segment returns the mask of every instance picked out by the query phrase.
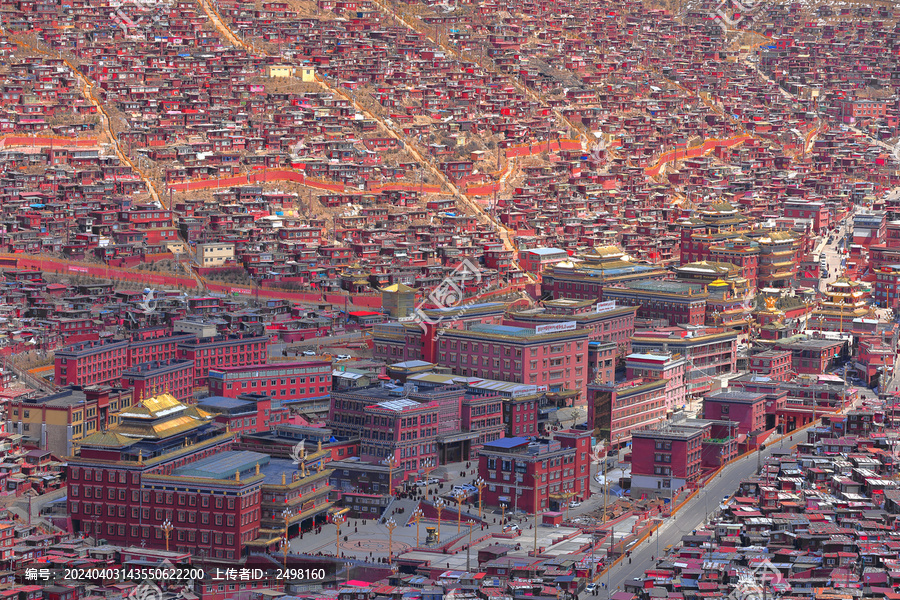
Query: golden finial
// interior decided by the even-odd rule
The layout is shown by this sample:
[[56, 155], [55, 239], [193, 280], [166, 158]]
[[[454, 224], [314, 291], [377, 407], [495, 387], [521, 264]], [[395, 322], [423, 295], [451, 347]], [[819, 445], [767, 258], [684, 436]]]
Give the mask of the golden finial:
[[142, 403], [143, 401], [143, 387], [139, 390], [138, 403]]
[[286, 473], [283, 472], [282, 475], [282, 481], [281, 485], [284, 486], [286, 485]]
[[258, 462], [257, 462], [255, 466], [255, 474], [258, 475], [260, 474], [260, 466]]
[[142, 449], [139, 449], [138, 460], [139, 464], [143, 462], [143, 456]]
[[320, 440], [318, 440], [317, 445], [317, 452], [321, 452], [322, 448], [322, 441]]
[[238, 470], [236, 470], [236, 482], [240, 482], [240, 471]]

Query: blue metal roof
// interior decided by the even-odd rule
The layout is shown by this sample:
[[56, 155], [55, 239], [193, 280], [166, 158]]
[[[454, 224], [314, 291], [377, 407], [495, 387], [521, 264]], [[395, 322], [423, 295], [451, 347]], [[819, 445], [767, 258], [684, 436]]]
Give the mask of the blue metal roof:
[[210, 396], [212, 397], [204, 398], [198, 401], [198, 405], [203, 406], [207, 406], [224, 409], [240, 407], [248, 404], [252, 404], [252, 402], [245, 400], [239, 400], [235, 398], [231, 398], [219, 396]]
[[527, 444], [530, 442], [527, 438], [519, 437], [510, 437], [506, 438], [503, 438], [483, 444], [485, 448], [497, 448], [508, 449]]

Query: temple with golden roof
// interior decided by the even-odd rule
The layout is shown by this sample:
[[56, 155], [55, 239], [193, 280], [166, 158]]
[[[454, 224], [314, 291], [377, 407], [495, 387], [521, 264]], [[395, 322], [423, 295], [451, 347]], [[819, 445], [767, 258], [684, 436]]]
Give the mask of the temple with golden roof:
[[118, 424], [84, 438], [78, 445], [74, 456], [69, 457], [67, 508], [75, 531], [115, 545], [166, 548], [216, 560], [238, 561], [252, 549], [257, 551], [278, 548], [281, 538], [323, 523], [332, 509], [329, 480], [331, 470], [324, 467], [330, 450], [301, 451], [293, 460], [273, 457], [258, 452], [234, 450], [237, 436], [202, 409], [184, 404], [169, 393], [158, 393], [118, 412]]
[[826, 299], [822, 300], [819, 307], [811, 313], [810, 328], [827, 331], [850, 332], [854, 319], [867, 317], [871, 314], [872, 310], [867, 301], [868, 293], [859, 282], [842, 277], [828, 284], [825, 293]]

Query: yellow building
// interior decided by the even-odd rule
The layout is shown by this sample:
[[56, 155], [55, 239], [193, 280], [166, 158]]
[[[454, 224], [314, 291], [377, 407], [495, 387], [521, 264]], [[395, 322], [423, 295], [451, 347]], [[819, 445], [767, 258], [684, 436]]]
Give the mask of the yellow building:
[[383, 307], [387, 309], [390, 315], [395, 318], [402, 318], [413, 314], [415, 307], [415, 289], [402, 283], [396, 283], [381, 289]]
[[221, 266], [234, 259], [234, 244], [221, 242], [215, 243], [207, 243], [197, 244], [197, 262], [199, 267], [216, 267]]
[[273, 78], [288, 78], [293, 76], [293, 68], [288, 65], [269, 65], [267, 69], [266, 73], [268, 77]]
[[132, 405], [132, 390], [105, 386], [92, 386], [81, 389], [64, 389], [59, 392], [36, 398], [16, 399], [8, 402], [8, 431], [25, 436], [22, 442], [35, 445], [59, 457], [71, 455], [75, 444], [87, 436], [117, 423], [115, 413]]
[[302, 82], [315, 82], [315, 70], [311, 67], [298, 67], [296, 70], [300, 77]]

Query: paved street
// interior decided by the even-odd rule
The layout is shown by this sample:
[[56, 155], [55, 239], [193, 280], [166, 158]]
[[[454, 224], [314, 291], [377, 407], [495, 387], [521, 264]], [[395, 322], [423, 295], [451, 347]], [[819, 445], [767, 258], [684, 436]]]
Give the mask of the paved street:
[[848, 216], [840, 224], [837, 231], [833, 236], [833, 243], [827, 243], [828, 236], [824, 236], [822, 242], [816, 247], [816, 254], [825, 255], [827, 267], [829, 274], [827, 277], [820, 278], [820, 290], [826, 289], [826, 282], [834, 281], [839, 275], [841, 271], [841, 249], [839, 244], [847, 235], [852, 221], [852, 217], [856, 210], [855, 206]]
[[[757, 455], [754, 453], [734, 463], [705, 487], [687, 504], [671, 518], [666, 520], [657, 532], [639, 546], [632, 548], [631, 565], [626, 558], [601, 578], [600, 582], [607, 583], [607, 588], [600, 594], [608, 597], [618, 589], [624, 589], [624, 584], [636, 578], [642, 578], [645, 571], [655, 565], [654, 557], [664, 552], [666, 546], [680, 542], [683, 535], [688, 534], [705, 521], [708, 513], [715, 510], [724, 497], [733, 495], [742, 480], [750, 477], [755, 473], [757, 465]], [[763, 462], [774, 450], [787, 450], [792, 445], [807, 439], [806, 433], [796, 433], [793, 440], [786, 440], [782, 443], [776, 442], [761, 453]]]

